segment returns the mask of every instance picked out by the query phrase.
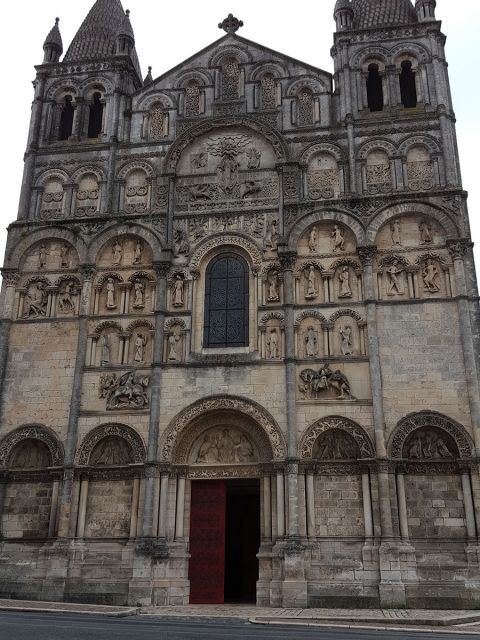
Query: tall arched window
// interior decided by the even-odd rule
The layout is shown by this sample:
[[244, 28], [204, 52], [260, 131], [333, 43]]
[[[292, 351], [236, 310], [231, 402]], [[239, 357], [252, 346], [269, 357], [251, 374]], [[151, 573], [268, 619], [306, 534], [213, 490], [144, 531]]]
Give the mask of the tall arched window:
[[402, 70], [400, 76], [400, 81], [401, 99], [402, 103], [405, 108], [413, 108], [417, 106], [417, 96], [415, 74], [412, 68], [412, 63], [408, 60], [401, 63]]
[[104, 107], [101, 101], [101, 94], [97, 92], [93, 94], [93, 102], [90, 107], [89, 121], [88, 130], [88, 138], [95, 138], [99, 136], [102, 131], [103, 121], [103, 111]]
[[186, 86], [185, 107], [185, 113], [187, 117], [194, 117], [199, 115], [200, 111], [200, 88], [199, 84], [194, 80], [190, 80]]
[[62, 109], [60, 118], [59, 137], [60, 141], [68, 140], [72, 134], [73, 127], [74, 109], [72, 102], [72, 96], [66, 95], [64, 105]]
[[248, 274], [248, 267], [245, 261], [238, 255], [229, 254], [217, 257], [209, 264], [206, 273], [204, 336], [204, 347], [216, 348], [229, 347], [241, 347], [248, 346], [248, 316], [249, 308], [248, 299], [249, 295]]
[[382, 83], [382, 79], [379, 73], [379, 68], [377, 64], [370, 64], [368, 68], [369, 73], [367, 80], [367, 92], [368, 106], [371, 112], [375, 112], [382, 111], [384, 106], [384, 100]]

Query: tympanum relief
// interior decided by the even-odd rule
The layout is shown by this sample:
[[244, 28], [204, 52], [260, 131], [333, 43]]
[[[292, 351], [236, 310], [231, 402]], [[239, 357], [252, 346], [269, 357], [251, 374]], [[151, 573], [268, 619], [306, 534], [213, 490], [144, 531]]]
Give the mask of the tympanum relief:
[[30, 249], [24, 259], [22, 267], [22, 272], [30, 272], [37, 273], [40, 271], [61, 272], [67, 269], [75, 268], [78, 264], [78, 261], [75, 250], [68, 244], [64, 242], [54, 241], [44, 241]]
[[104, 247], [100, 252], [97, 264], [99, 268], [126, 268], [134, 266], [151, 264], [152, 256], [150, 247], [141, 238], [133, 236], [121, 236], [116, 238]]
[[38, 440], [29, 439], [20, 443], [15, 449], [9, 463], [9, 466], [14, 469], [41, 469], [51, 466], [51, 456], [48, 447], [42, 442]]
[[360, 454], [359, 448], [356, 442], [350, 435], [345, 433], [339, 429], [333, 429], [322, 434], [316, 442], [313, 451], [313, 458], [324, 460], [354, 460], [359, 458]]
[[111, 436], [103, 439], [95, 446], [90, 457], [89, 463], [93, 466], [122, 466], [127, 465], [131, 462], [132, 458], [130, 447], [124, 439], [115, 436]]
[[232, 428], [215, 428], [207, 432], [194, 447], [192, 451], [192, 462], [196, 464], [242, 464], [256, 462], [257, 458], [254, 447], [249, 438], [245, 433], [238, 429]]
[[404, 446], [403, 453], [404, 458], [429, 460], [438, 459], [445, 459], [457, 457], [458, 455], [455, 444], [447, 434], [441, 435], [439, 431], [434, 429], [425, 428], [413, 433]]

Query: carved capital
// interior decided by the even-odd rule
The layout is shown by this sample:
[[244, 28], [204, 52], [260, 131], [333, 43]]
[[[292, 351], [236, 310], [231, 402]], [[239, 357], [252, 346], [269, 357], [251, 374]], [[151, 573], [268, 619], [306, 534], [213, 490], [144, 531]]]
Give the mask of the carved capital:
[[91, 281], [95, 278], [96, 270], [95, 265], [89, 264], [85, 264], [80, 266], [80, 273], [81, 273], [84, 280], [85, 281]]
[[20, 277], [19, 273], [15, 270], [11, 269], [1, 269], [2, 278], [4, 282], [7, 287], [13, 286], [13, 287], [17, 286]]
[[377, 253], [377, 247], [374, 245], [366, 245], [357, 247], [357, 253], [359, 258], [363, 265], [371, 265]]
[[465, 238], [459, 238], [461, 239], [447, 241], [447, 247], [453, 259], [453, 260], [462, 259], [464, 258], [469, 248], [473, 247], [473, 243], [469, 240]]
[[164, 560], [168, 559], [169, 555], [169, 551], [167, 542], [162, 539], [150, 538], [146, 538], [139, 541], [136, 547], [137, 554], [148, 556], [154, 559], [160, 560]]
[[155, 262], [153, 266], [154, 269], [156, 274], [159, 278], [167, 278], [171, 266], [170, 262]]
[[296, 252], [291, 251], [287, 251], [279, 255], [280, 267], [282, 271], [293, 271], [297, 257]]

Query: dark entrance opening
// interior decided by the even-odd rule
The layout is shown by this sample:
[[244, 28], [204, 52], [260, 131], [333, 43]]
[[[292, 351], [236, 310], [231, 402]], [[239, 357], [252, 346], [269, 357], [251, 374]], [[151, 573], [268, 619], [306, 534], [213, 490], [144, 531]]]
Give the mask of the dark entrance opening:
[[259, 565], [257, 555], [260, 544], [260, 484], [258, 480], [227, 481], [226, 522], [225, 559], [225, 585], [224, 594], [225, 602], [247, 602], [256, 603], [256, 583], [258, 579]]

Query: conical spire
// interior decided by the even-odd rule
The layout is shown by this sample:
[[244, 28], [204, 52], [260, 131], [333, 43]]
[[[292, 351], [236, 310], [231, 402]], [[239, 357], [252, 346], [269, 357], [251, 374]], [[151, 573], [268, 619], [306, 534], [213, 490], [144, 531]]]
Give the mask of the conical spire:
[[130, 10], [126, 9], [123, 20], [117, 35], [129, 37], [134, 41], [135, 39], [133, 30], [130, 19]]
[[146, 86], [153, 83], [152, 68], [150, 65], [148, 68], [148, 73], [143, 82], [144, 86]]
[[44, 63], [57, 62], [63, 52], [63, 44], [59, 26], [59, 19], [57, 16], [54, 27], [50, 31], [45, 40], [43, 47], [45, 53], [44, 58]]
[[353, 28], [357, 29], [372, 28], [415, 23], [418, 21], [415, 10], [410, 0], [352, 0], [352, 8], [354, 12], [354, 19]]
[[[118, 34], [129, 28], [129, 37], [133, 39], [133, 31], [128, 17], [124, 11], [120, 0], [97, 0], [88, 14], [74, 38], [64, 58], [64, 62], [72, 62], [82, 60], [97, 60], [115, 55]], [[141, 73], [137, 53], [133, 46], [130, 56], [138, 75], [141, 79]]]

